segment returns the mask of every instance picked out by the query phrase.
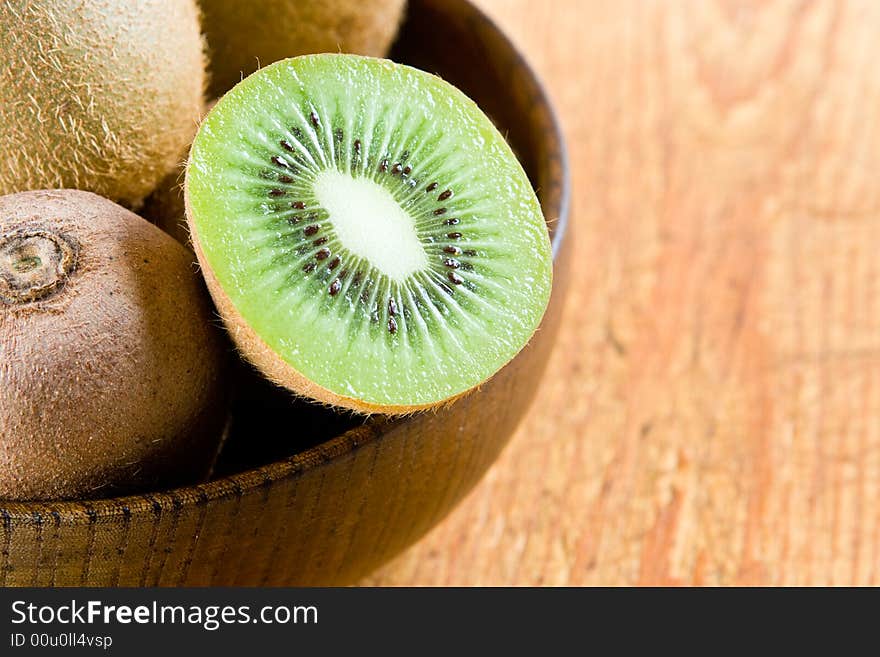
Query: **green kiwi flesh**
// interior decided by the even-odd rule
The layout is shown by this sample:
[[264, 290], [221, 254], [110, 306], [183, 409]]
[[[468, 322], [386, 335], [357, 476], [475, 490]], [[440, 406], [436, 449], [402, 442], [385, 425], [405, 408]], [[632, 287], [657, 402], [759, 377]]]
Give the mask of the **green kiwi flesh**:
[[503, 137], [473, 102], [440, 78], [390, 61], [359, 56], [322, 54], [276, 62], [245, 79], [220, 100], [201, 125], [190, 154], [185, 183], [187, 216], [196, 252], [217, 305], [241, 351], [272, 380], [313, 399], [363, 412], [406, 413], [448, 402], [486, 381], [524, 347], [540, 322], [551, 294], [552, 262], [548, 230], [531, 184]]

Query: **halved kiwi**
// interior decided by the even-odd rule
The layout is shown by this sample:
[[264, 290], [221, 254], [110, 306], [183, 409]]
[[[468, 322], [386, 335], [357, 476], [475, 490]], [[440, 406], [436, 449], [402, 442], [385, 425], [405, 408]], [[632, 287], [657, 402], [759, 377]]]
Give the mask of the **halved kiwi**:
[[188, 222], [197, 254], [217, 306], [241, 352], [271, 379], [306, 397], [363, 412], [406, 413], [447, 402], [479, 385], [509, 361], [528, 341], [544, 314], [551, 288], [552, 263], [548, 230], [530, 183], [503, 137], [472, 101], [436, 76], [385, 60], [349, 55], [322, 54], [283, 60], [248, 77], [222, 98], [205, 119], [193, 144], [185, 181]]

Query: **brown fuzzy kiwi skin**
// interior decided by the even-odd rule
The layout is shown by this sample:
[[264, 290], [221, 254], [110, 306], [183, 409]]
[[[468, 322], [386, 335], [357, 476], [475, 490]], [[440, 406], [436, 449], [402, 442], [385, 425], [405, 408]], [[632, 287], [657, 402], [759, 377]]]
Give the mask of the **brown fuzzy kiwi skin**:
[[[195, 136], [198, 126], [194, 125], [190, 139], [183, 154], [179, 158], [173, 169], [162, 179], [150, 195], [146, 198], [142, 207], [137, 211], [140, 215], [157, 226], [187, 248], [192, 249], [190, 237], [186, 222], [183, 181], [187, 159], [192, 140]], [[201, 114], [202, 119], [216, 104], [217, 98], [206, 104]]]
[[[215, 457], [226, 418], [223, 373], [228, 353], [201, 281], [191, 265], [191, 255], [173, 239], [135, 214], [94, 194], [69, 189], [28, 192], [0, 197], [0, 245], [7, 236], [44, 232], [59, 236], [75, 249], [75, 266], [51, 292], [39, 298], [15, 302], [8, 295], [0, 301], [0, 499], [17, 500], [87, 498], [195, 482], [205, 477]], [[9, 262], [0, 261], [0, 274], [10, 274]]]
[[342, 52], [380, 57], [385, 56], [395, 36], [405, 10], [406, 0], [200, 0], [203, 16], [203, 24], [210, 55], [210, 93], [215, 96], [222, 95], [243, 78], [259, 68], [281, 59], [306, 54], [325, 52]]
[[136, 2], [49, 0], [0, 0], [0, 150], [4, 159], [0, 171], [0, 194], [47, 188], [72, 188], [91, 191], [135, 209], [177, 161], [191, 138], [202, 109], [206, 81], [204, 49], [196, 0], [140, 0]]
[[347, 409], [363, 414], [378, 414], [402, 416], [433, 409], [438, 410], [479, 389], [485, 380], [473, 388], [451, 397], [430, 404], [412, 405], [381, 405], [338, 394], [313, 382], [281, 358], [253, 329], [240, 314], [214, 274], [200, 245], [197, 230], [191, 218], [192, 214], [188, 197], [185, 193], [187, 219], [195, 253], [210, 294], [232, 340], [243, 357], [253, 365], [269, 380], [308, 400], [319, 402], [331, 407]]
[[138, 214], [152, 223], [168, 234], [185, 247], [191, 248], [190, 238], [185, 219], [185, 206], [183, 198], [183, 184], [182, 180], [185, 164], [185, 160], [178, 163], [159, 183], [154, 191], [146, 198], [142, 207], [138, 210]]

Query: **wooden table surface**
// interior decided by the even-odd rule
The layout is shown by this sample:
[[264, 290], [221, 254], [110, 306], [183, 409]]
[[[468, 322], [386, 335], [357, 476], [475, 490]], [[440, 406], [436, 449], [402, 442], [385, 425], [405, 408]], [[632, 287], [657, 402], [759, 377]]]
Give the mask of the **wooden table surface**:
[[477, 489], [424, 540], [363, 583], [388, 585], [877, 584], [880, 579], [880, 78], [880, 2], [704, 1], [480, 0], [525, 53], [550, 89], [568, 136], [574, 187], [575, 279], [558, 344], [541, 393], [515, 438]]

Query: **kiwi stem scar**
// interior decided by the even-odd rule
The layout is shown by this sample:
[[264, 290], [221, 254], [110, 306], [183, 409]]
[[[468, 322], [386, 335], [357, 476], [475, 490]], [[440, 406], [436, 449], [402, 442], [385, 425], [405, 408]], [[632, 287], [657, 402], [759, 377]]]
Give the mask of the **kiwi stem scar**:
[[364, 258], [392, 280], [403, 282], [409, 276], [426, 268], [428, 264], [428, 258], [417, 234], [413, 220], [400, 206], [387, 189], [368, 178], [354, 177], [333, 169], [327, 169], [318, 174], [314, 183], [314, 192], [320, 204], [325, 208], [341, 242], [351, 252]]
[[27, 303], [44, 297], [60, 288], [76, 267], [76, 253], [74, 247], [63, 237], [50, 231], [36, 229], [34, 230], [22, 230], [0, 236], [0, 300], [8, 304]]

